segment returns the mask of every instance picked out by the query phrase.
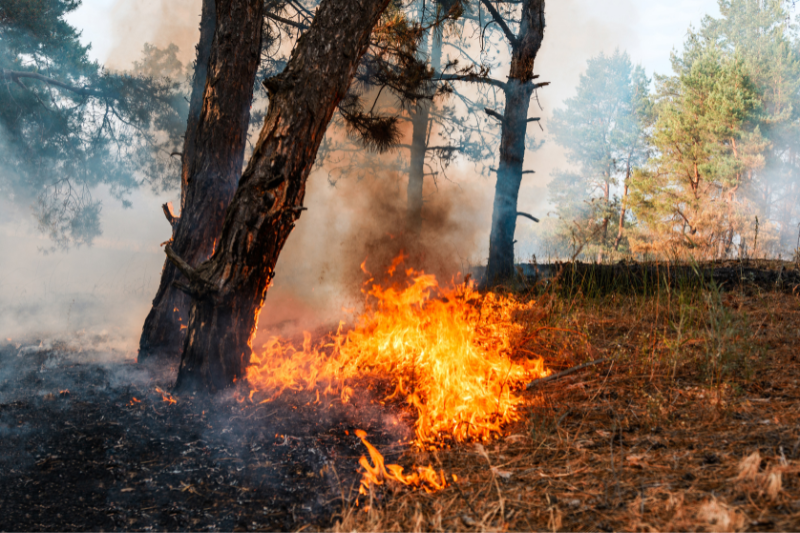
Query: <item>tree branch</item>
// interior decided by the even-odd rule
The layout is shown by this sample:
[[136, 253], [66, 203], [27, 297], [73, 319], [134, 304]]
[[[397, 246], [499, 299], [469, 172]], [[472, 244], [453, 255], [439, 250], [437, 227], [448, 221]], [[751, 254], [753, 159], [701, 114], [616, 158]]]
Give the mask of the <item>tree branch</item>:
[[534, 380], [526, 385], [526, 389], [530, 390], [541, 384], [556, 380], [571, 374], [589, 367], [598, 365], [609, 361], [609, 359], [605, 358], [599, 360], [588, 362], [555, 374], [542, 378]]
[[489, 108], [484, 108], [485, 113], [489, 116], [498, 120], [503, 123], [503, 116], [499, 113]]
[[481, 0], [481, 2], [486, 8], [492, 16], [494, 20], [501, 28], [512, 46], [512, 47], [516, 47], [518, 42], [516, 35], [514, 34], [506, 23], [502, 16], [492, 4], [489, 0]]
[[527, 218], [533, 221], [534, 222], [539, 223], [540, 221], [539, 219], [527, 213], [522, 212], [518, 212], [516, 213], [517, 217], [522, 217]]
[[266, 16], [271, 19], [296, 28], [302, 30], [308, 29], [308, 26], [302, 23], [293, 21], [294, 20], [289, 19], [276, 15], [272, 13], [266, 13]]
[[166, 203], [162, 204], [162, 209], [166, 218], [171, 225], [174, 230], [180, 218], [174, 214], [173, 205], [171, 201]]
[[196, 269], [192, 267], [184, 260], [172, 249], [171, 244], [168, 242], [165, 246], [165, 252], [168, 258], [185, 277], [191, 281], [195, 281], [201, 279]]
[[32, 72], [12, 71], [0, 69], [0, 79], [9, 79], [21, 85], [20, 78], [34, 79], [48, 84], [57, 87], [68, 90], [77, 94], [88, 96], [101, 97], [108, 96], [101, 92], [87, 88], [73, 85]]
[[461, 81], [479, 83], [483, 83], [497, 87], [505, 91], [507, 88], [507, 84], [499, 80], [474, 74], [461, 75], [455, 74], [442, 74], [438, 79], [442, 81]]

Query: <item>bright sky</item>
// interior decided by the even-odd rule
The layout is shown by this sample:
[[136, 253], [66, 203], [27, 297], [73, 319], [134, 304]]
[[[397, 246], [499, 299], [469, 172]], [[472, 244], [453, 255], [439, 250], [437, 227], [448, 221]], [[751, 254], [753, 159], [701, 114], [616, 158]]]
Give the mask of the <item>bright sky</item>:
[[[669, 54], [673, 48], [680, 48], [690, 25], [697, 27], [705, 14], [719, 15], [717, 0], [609, 0], [602, 2], [595, 0], [551, 0], [547, 7], [548, 28], [544, 53], [558, 55], [557, 78], [576, 80], [586, 60], [600, 51], [612, 51], [617, 47], [627, 50], [636, 62], [643, 64], [649, 75], [653, 72], [668, 73], [670, 69]], [[92, 56], [104, 64], [122, 49], [129, 51], [134, 58], [146, 42], [166, 41], [171, 34], [179, 44], [185, 56], [190, 58], [194, 43], [186, 30], [196, 28], [199, 22], [200, 0], [84, 0], [82, 6], [69, 16], [69, 21], [83, 32], [83, 42], [92, 44]]]

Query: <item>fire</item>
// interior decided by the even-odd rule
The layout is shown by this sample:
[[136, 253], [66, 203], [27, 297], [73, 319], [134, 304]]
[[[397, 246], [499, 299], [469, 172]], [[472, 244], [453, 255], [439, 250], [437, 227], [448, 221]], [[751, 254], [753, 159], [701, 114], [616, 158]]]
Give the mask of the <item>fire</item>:
[[260, 354], [254, 353], [246, 376], [254, 393], [272, 400], [286, 390], [320, 392], [327, 395], [338, 395], [344, 403], [366, 384], [383, 383], [394, 391], [383, 399], [387, 402], [405, 402], [416, 411], [415, 431], [417, 444], [424, 447], [454, 441], [486, 440], [499, 434], [505, 425], [518, 419], [522, 398], [520, 392], [526, 382], [548, 374], [541, 359], [515, 357], [514, 348], [524, 337], [526, 329], [517, 316], [533, 309], [535, 301], [523, 302], [512, 296], [479, 293], [472, 282], [446, 288], [440, 287], [434, 276], [409, 270], [405, 272], [412, 281], [404, 288], [372, 286], [367, 292], [366, 309], [347, 333], [341, 324], [336, 333], [315, 344], [307, 332], [301, 348], [276, 338], [271, 339]]
[[431, 466], [425, 467], [416, 467], [417, 473], [403, 474], [404, 467], [394, 464], [385, 465], [384, 458], [373, 445], [366, 440], [366, 432], [362, 430], [356, 430], [356, 434], [367, 448], [372, 464], [365, 456], [361, 456], [359, 463], [364, 470], [359, 493], [367, 495], [370, 485], [382, 485], [385, 480], [393, 480], [407, 486], [422, 487], [427, 493], [433, 493], [445, 487], [446, 483], [443, 472], [437, 473]]
[[170, 393], [164, 391], [160, 388], [156, 386], [155, 391], [161, 394], [163, 401], [166, 402], [171, 405], [177, 403], [177, 400], [174, 399]]

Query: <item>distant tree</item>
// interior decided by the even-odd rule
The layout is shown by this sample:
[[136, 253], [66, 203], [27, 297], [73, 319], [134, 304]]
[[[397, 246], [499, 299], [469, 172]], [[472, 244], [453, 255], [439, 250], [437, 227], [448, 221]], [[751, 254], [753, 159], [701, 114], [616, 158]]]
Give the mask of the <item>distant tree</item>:
[[755, 212], [744, 191], [753, 184], [754, 177], [764, 166], [764, 151], [768, 145], [761, 133], [759, 122], [761, 103], [759, 91], [748, 74], [745, 62], [738, 55], [727, 56], [712, 45], [697, 53], [690, 47], [682, 58], [673, 58], [676, 77], [656, 77], [655, 111], [657, 118], [654, 126], [653, 143], [658, 155], [649, 169], [638, 174], [633, 182], [634, 210], [646, 233], [632, 243], [635, 251], [683, 256], [708, 257], [726, 256], [732, 252], [736, 240], [745, 234]]
[[649, 148], [645, 133], [645, 117], [648, 107], [648, 80], [642, 68], [633, 65], [627, 53], [618, 51], [608, 56], [602, 54], [589, 60], [586, 72], [581, 75], [576, 96], [566, 100], [564, 109], [556, 109], [549, 127], [557, 143], [566, 149], [568, 160], [575, 168], [569, 171], [557, 171], [548, 188], [559, 219], [556, 232], [562, 240], [572, 245], [576, 256], [582, 252], [596, 254], [599, 260], [610, 250], [618, 250], [623, 240], [628, 210], [628, 196], [630, 180], [634, 169], [646, 162]]
[[[776, 247], [771, 252], [794, 251], [797, 243], [797, 226], [800, 221], [800, 44], [796, 25], [790, 18], [796, 2], [791, 0], [726, 0], [719, 3], [721, 17], [706, 17], [699, 32], [691, 35], [692, 49], [690, 56], [701, 54], [706, 47], [715, 46], [727, 56], [740, 57], [748, 76], [757, 89], [760, 103], [758, 122], [762, 136], [769, 144], [763, 152], [764, 160], [763, 168], [755, 170], [743, 194], [752, 201], [759, 217], [777, 228]], [[759, 242], [768, 243], [763, 236], [764, 224]], [[750, 213], [751, 222], [756, 213]]]
[[[180, 82], [163, 75], [184, 74], [173, 61], [167, 61], [158, 69], [152, 64], [135, 75], [109, 73], [87, 57], [88, 47], [81, 45], [78, 32], [63, 18], [81, 4], [76, 0], [6, 0], [0, 4], [0, 168], [0, 190], [18, 202], [33, 202], [41, 228], [50, 235], [56, 245], [89, 244], [100, 234], [100, 203], [92, 198], [92, 189], [103, 183], [126, 205], [125, 194], [154, 176], [153, 170], [170, 167], [168, 147], [175, 145], [186, 109]], [[165, 58], [174, 51], [166, 50]], [[152, 55], [153, 48], [144, 50]]]

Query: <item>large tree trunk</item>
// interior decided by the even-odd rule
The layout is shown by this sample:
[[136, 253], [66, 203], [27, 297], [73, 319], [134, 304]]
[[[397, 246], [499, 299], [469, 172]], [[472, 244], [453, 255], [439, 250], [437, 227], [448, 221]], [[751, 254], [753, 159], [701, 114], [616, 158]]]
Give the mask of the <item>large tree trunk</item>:
[[[226, 209], [232, 198], [241, 174], [255, 78], [260, 61], [264, 0], [204, 0], [201, 21], [201, 36], [197, 51], [197, 64], [192, 93], [183, 154], [181, 215], [174, 225], [172, 248], [193, 267], [212, 255], [216, 239], [220, 234]], [[140, 341], [139, 362], [151, 357], [170, 358], [179, 356], [183, 342], [182, 330], [188, 319], [189, 298], [173, 284], [185, 280], [177, 268], [167, 260], [162, 273], [161, 282], [150, 312], [146, 319]]]
[[512, 45], [512, 58], [510, 71], [505, 91], [505, 108], [502, 122], [500, 153], [493, 210], [488, 263], [483, 285], [490, 286], [514, 277], [514, 235], [516, 227], [518, 196], [522, 178], [526, 134], [528, 121], [527, 116], [531, 97], [536, 86], [533, 82], [533, 69], [534, 61], [542, 42], [545, 24], [544, 11], [544, 0], [523, 0], [519, 34]]
[[307, 178], [334, 110], [347, 91], [361, 58], [367, 49], [372, 31], [390, 0], [323, 0], [309, 29], [299, 40], [284, 73], [263, 82], [270, 94], [269, 109], [254, 152], [226, 214], [221, 236], [213, 256], [196, 269], [183, 262], [169, 246], [165, 249], [171, 260], [178, 265], [190, 281], [186, 289], [193, 296], [186, 338], [176, 388], [215, 391], [228, 386], [243, 376], [251, 354], [250, 341], [280, 253], [302, 210]]

